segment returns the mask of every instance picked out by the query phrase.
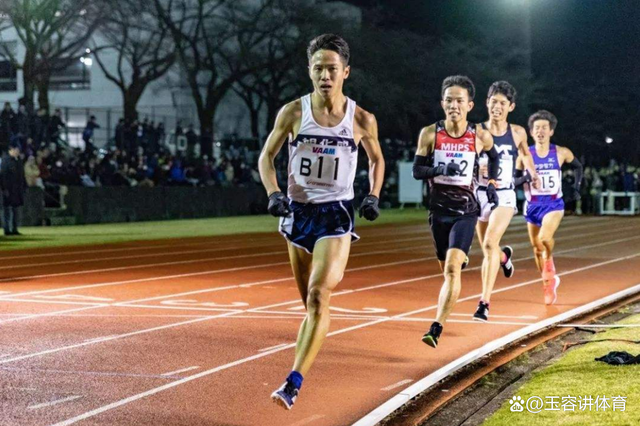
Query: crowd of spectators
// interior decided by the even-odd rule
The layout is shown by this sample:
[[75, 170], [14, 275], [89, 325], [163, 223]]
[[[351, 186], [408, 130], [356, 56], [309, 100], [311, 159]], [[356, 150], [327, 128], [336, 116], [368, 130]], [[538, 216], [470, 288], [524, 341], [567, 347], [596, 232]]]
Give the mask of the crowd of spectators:
[[44, 188], [75, 185], [88, 187], [105, 186], [126, 186], [189, 185], [193, 186], [249, 184], [260, 182], [257, 170], [257, 153], [248, 149], [231, 145], [221, 150], [216, 158], [199, 155], [199, 137], [191, 124], [185, 131], [179, 123], [175, 130], [175, 136], [185, 136], [186, 150], [170, 149], [165, 144], [166, 133], [163, 122], [155, 123], [147, 119], [125, 123], [124, 119], [120, 119], [110, 140], [106, 147], [97, 149], [93, 139], [95, 129], [101, 127], [94, 116], [90, 117], [82, 133], [85, 149], [71, 148], [61, 143], [60, 134], [66, 126], [59, 109], [50, 117], [43, 108], [33, 116], [29, 115], [23, 105], [16, 113], [8, 102], [0, 115], [0, 151], [7, 152], [10, 144], [19, 146], [24, 167], [27, 186], [38, 186]]
[[[101, 127], [91, 115], [82, 133], [85, 149], [71, 149], [60, 144], [60, 136], [66, 126], [59, 108], [50, 117], [43, 108], [31, 116], [22, 105], [16, 113], [7, 102], [0, 114], [0, 149], [5, 153], [10, 143], [20, 146], [27, 186], [38, 186], [44, 188], [75, 185], [88, 187], [105, 186], [132, 186], [151, 187], [160, 185], [195, 186], [260, 184], [257, 168], [258, 149], [248, 149], [245, 143], [223, 142], [213, 158], [199, 155], [199, 137], [191, 124], [184, 129], [179, 122], [174, 132], [174, 138], [183, 137], [185, 142], [182, 150], [171, 149], [165, 144], [166, 134], [164, 123], [146, 119], [129, 123], [120, 119], [107, 146], [97, 150], [93, 142], [94, 129]], [[576, 206], [570, 204], [569, 209], [584, 213], [596, 213], [598, 197], [605, 191], [634, 192], [640, 190], [639, 169], [612, 161], [608, 167], [585, 167], [584, 180], [581, 189], [581, 202]], [[408, 141], [383, 139], [381, 143], [387, 164], [384, 192], [387, 199], [397, 200], [398, 184], [397, 161], [411, 161], [414, 144]], [[366, 156], [362, 156], [355, 184], [356, 195], [367, 193], [369, 182], [366, 164]], [[285, 186], [288, 156], [284, 152], [275, 159], [279, 183]], [[570, 187], [573, 182], [572, 170], [566, 170], [563, 177], [563, 186]]]

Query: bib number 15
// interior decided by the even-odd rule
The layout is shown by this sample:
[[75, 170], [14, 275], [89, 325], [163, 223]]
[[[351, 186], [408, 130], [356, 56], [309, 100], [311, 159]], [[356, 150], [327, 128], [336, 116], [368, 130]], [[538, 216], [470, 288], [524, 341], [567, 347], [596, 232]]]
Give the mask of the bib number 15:
[[[299, 174], [302, 176], [309, 177], [312, 173], [312, 167], [313, 163], [311, 159], [305, 157], [301, 157]], [[322, 179], [324, 171], [324, 167], [325, 157], [319, 155], [317, 162], [317, 173], [315, 177]], [[333, 172], [333, 180], [338, 180], [339, 161], [339, 157], [335, 157], [333, 163], [334, 163]]]

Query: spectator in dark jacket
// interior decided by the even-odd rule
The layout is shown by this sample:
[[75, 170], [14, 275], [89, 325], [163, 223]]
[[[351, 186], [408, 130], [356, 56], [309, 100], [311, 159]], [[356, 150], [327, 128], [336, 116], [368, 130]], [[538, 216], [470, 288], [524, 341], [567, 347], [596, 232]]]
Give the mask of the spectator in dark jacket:
[[15, 141], [10, 144], [8, 154], [3, 159], [0, 168], [0, 185], [2, 188], [3, 199], [4, 229], [5, 235], [21, 235], [18, 231], [18, 208], [24, 204], [24, 193], [26, 188], [26, 184], [24, 172], [24, 166], [20, 158], [20, 146]]
[[66, 124], [64, 122], [62, 118], [62, 113], [60, 109], [56, 109], [54, 114], [51, 118], [49, 124], [49, 131], [50, 139], [56, 146], [58, 149], [58, 140], [60, 137], [62, 129], [66, 128]]
[[30, 123], [30, 118], [27, 109], [25, 105], [20, 105], [18, 112], [15, 119], [16, 125], [16, 132], [24, 136], [29, 137], [31, 134], [29, 127]]
[[4, 152], [8, 147], [14, 124], [15, 118], [15, 114], [9, 102], [5, 102], [4, 108], [0, 114], [0, 149]]
[[91, 153], [95, 150], [95, 146], [93, 145], [94, 131], [96, 128], [100, 128], [96, 121], [96, 117], [92, 114], [82, 134], [82, 138], [85, 143], [85, 152]]

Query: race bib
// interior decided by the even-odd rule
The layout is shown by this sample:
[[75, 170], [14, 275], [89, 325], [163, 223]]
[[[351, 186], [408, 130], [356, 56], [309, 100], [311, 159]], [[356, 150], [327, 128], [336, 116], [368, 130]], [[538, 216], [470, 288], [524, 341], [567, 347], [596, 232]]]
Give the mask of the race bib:
[[[500, 162], [497, 181], [498, 185], [498, 188], [510, 188], [513, 181], [513, 161], [511, 155], [506, 157], [501, 157]], [[482, 172], [483, 172], [479, 180], [480, 185], [487, 186], [488, 184], [488, 156], [482, 156], [479, 161], [479, 165]]]
[[534, 188], [532, 184], [529, 184], [530, 191], [532, 195], [555, 195], [559, 193], [562, 184], [559, 170], [538, 170], [537, 172], [540, 179], [540, 184], [538, 189]]
[[471, 186], [473, 177], [476, 153], [472, 151], [468, 152], [454, 152], [439, 150], [434, 151], [434, 166], [444, 165], [451, 162], [457, 163], [460, 167], [460, 174], [455, 176], [438, 176], [434, 178], [434, 182], [440, 184], [460, 186]]
[[[296, 183], [306, 186], [311, 186], [333, 188], [340, 188], [349, 184], [350, 167], [348, 155], [343, 147], [331, 146], [307, 145], [300, 145], [297, 149], [295, 155], [292, 159], [291, 165]], [[346, 154], [341, 156], [341, 153]]]

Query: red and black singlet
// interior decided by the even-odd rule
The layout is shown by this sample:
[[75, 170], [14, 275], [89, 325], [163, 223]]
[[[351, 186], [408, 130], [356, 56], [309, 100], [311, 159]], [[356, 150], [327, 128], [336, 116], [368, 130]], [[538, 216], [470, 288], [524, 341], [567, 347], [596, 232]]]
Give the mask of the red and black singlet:
[[443, 121], [438, 121], [436, 125], [436, 136], [433, 159], [435, 167], [451, 162], [459, 163], [461, 174], [454, 176], [438, 176], [428, 180], [430, 197], [429, 198], [429, 207], [431, 212], [452, 216], [479, 215], [479, 205], [475, 192], [475, 177], [478, 165], [478, 156], [476, 152], [476, 124], [468, 123], [466, 131], [462, 136], [457, 138], [450, 136], [447, 132]]

